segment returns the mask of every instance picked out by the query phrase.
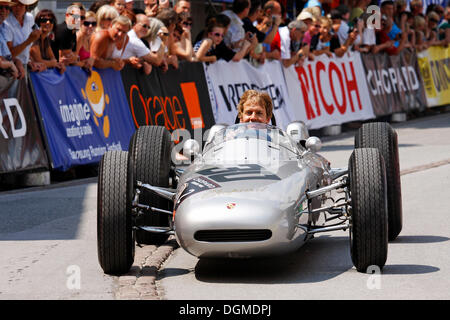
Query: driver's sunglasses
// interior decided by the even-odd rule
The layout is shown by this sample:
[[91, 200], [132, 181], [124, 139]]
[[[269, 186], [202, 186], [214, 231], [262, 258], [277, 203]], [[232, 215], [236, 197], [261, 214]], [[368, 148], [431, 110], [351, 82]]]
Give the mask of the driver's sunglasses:
[[78, 14], [71, 14], [73, 13], [69, 14], [76, 20], [79, 19], [81, 19], [81, 16]]
[[141, 24], [143, 28], [148, 29], [150, 28], [150, 26], [146, 24], [140, 23]]
[[9, 11], [10, 10], [10, 6], [0, 5], [0, 10], [8, 10]]
[[193, 26], [192, 25], [193, 23], [192, 22], [188, 22], [184, 21], [182, 24], [187, 27]]

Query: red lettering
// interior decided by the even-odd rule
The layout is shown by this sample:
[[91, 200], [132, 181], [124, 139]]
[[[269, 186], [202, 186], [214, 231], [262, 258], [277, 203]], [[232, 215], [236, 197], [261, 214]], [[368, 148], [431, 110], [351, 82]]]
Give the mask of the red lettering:
[[314, 119], [316, 117], [315, 115], [308, 96], [309, 88], [308, 78], [305, 71], [303, 67], [299, 67], [301, 68], [296, 68], [299, 80], [300, 80], [303, 97], [305, 105], [306, 115], [308, 120]]
[[[327, 113], [331, 115], [334, 111], [334, 108], [332, 104], [327, 104], [327, 103], [324, 97], [322, 89], [322, 82], [320, 77], [320, 73], [321, 71], [325, 71], [325, 66], [322, 61], [318, 61], [316, 65], [316, 75], [319, 93], [321, 100]], [[331, 81], [331, 76], [330, 78], [330, 83]]]
[[130, 89], [130, 107], [134, 123], [135, 123], [136, 128], [139, 128], [139, 124], [136, 118], [135, 110], [135, 106], [133, 96], [133, 91], [136, 90], [139, 96], [139, 99], [141, 103], [140, 108], [141, 106], [144, 110], [145, 116], [145, 124], [149, 125], [148, 124], [148, 114], [145, 102], [143, 97], [138, 86], [134, 85], [132, 85]]
[[[345, 114], [346, 108], [346, 95], [344, 89], [342, 74], [337, 66], [334, 62], [330, 62], [329, 67], [329, 76], [331, 87], [331, 89], [334, 101], [338, 109], [341, 114]], [[337, 74], [339, 81], [343, 99], [342, 104], [340, 105], [337, 99], [336, 94], [334, 83], [332, 78], [333, 72], [333, 71]]]
[[[168, 127], [166, 122], [166, 118], [164, 113], [163, 106], [159, 97], [155, 96], [153, 99], [153, 108], [155, 111], [157, 102], [159, 105], [159, 112], [156, 113], [154, 117], [154, 123], [158, 125], [164, 125], [167, 129]], [[162, 122], [157, 119], [161, 117], [161, 114], [164, 120]]]
[[314, 100], [315, 102], [317, 115], [320, 116], [321, 114], [320, 106], [319, 106], [317, 94], [316, 89], [316, 85], [315, 87], [313, 78], [314, 80], [312, 69], [312, 65], [310, 64], [309, 63], [308, 68], [309, 74], [311, 79], [313, 83], [312, 87], [314, 96]]
[[[173, 99], [174, 112], [176, 116], [176, 119], [178, 124], [178, 128], [182, 128], [185, 129], [186, 127], [185, 118], [184, 120], [182, 116], [181, 119], [182, 123], [180, 125], [180, 118], [177, 116], [182, 115], [183, 115], [183, 112], [181, 104], [178, 98], [179, 97], [174, 96]], [[178, 108], [175, 107], [178, 106]]]
[[[177, 122], [175, 118], [175, 113], [173, 109], [172, 102], [172, 101], [169, 97], [165, 97], [163, 104], [165, 117], [168, 125], [168, 130], [174, 130], [176, 127], [177, 129]], [[170, 115], [167, 108], [167, 107], [168, 104], [170, 108]], [[171, 119], [172, 117], [173, 122], [172, 124], [170, 117]]]
[[[129, 92], [130, 102], [130, 109], [134, 123], [137, 128], [142, 125], [164, 125], [170, 132], [178, 128], [186, 129], [186, 122], [184, 118], [185, 114], [181, 103], [178, 97], [174, 96], [170, 97], [160, 97], [156, 96], [152, 97], [144, 98], [140, 91], [140, 88], [136, 85], [132, 85]], [[145, 114], [145, 123], [144, 120], [144, 116]]]
[[357, 82], [353, 65], [353, 64], [350, 60], [350, 68], [352, 76], [352, 80], [349, 81], [347, 75], [346, 69], [343, 62], [342, 65], [344, 72], [345, 80], [347, 88], [347, 92], [349, 97], [351, 109], [353, 113], [355, 110], [354, 105], [351, 93], [351, 92], [355, 90], [358, 103], [359, 110], [362, 110], [362, 106], [359, 93], [358, 86]]

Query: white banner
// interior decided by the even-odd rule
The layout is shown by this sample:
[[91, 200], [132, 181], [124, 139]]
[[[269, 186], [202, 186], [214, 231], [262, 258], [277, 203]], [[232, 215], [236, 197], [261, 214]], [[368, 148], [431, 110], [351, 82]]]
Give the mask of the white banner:
[[309, 61], [302, 67], [294, 68], [292, 65], [289, 69], [284, 68], [289, 97], [292, 102], [291, 108], [295, 111], [296, 120], [303, 120], [311, 130], [347, 122], [370, 119], [375, 117], [372, 106], [360, 54], [352, 52], [340, 58], [334, 57], [330, 59], [325, 54], [315, 57], [314, 61]]
[[274, 113], [277, 126], [281, 128], [285, 129], [290, 122], [296, 120], [294, 113], [290, 106], [291, 106], [286, 83], [284, 77], [282, 67], [280, 61], [268, 61], [260, 67], [254, 67], [245, 60], [238, 62], [226, 62], [220, 59], [218, 62], [205, 66], [206, 75], [211, 94], [215, 95], [211, 101], [216, 123], [234, 124], [237, 114], [237, 106], [242, 95], [246, 90], [253, 89], [266, 91], [271, 96], [274, 108]]

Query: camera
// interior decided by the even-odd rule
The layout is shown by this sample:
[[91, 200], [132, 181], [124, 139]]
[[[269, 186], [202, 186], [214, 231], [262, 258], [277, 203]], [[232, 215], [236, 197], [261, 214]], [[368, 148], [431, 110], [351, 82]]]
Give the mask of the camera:
[[35, 23], [32, 27], [32, 30], [39, 30], [40, 29], [38, 25], [36, 24]]

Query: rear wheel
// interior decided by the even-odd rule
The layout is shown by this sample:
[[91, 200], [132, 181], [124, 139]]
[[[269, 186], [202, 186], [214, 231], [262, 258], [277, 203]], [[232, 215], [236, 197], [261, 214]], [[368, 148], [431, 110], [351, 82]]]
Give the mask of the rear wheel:
[[[171, 171], [171, 136], [165, 127], [159, 126], [141, 126], [136, 131], [132, 137], [129, 148], [129, 156], [133, 162], [133, 171], [135, 180], [155, 186], [164, 187], [169, 187]], [[162, 213], [147, 212], [137, 218], [136, 224], [139, 225], [163, 227], [169, 226], [169, 215]], [[162, 198], [144, 189], [140, 196], [140, 202], [161, 209], [172, 211], [173, 205], [170, 201]], [[136, 230], [136, 241], [141, 244], [162, 244], [168, 239], [168, 235], [164, 234], [155, 234], [142, 230]]]
[[120, 151], [111, 151], [105, 153], [100, 162], [98, 184], [97, 221], [97, 235], [98, 253], [99, 263], [106, 274], [122, 274], [128, 272], [134, 260], [135, 246], [132, 225], [131, 207], [132, 189], [132, 172], [130, 172], [128, 164], [128, 152]]
[[350, 247], [352, 260], [356, 268], [360, 272], [366, 272], [367, 268], [371, 266], [377, 266], [381, 269], [384, 265], [387, 258], [388, 242], [388, 215], [386, 187], [386, 181], [384, 161], [381, 155], [377, 149], [370, 148], [364, 148], [360, 149], [355, 149], [349, 160], [349, 170], [351, 201]]
[[355, 136], [355, 148], [375, 148], [379, 150], [384, 160], [386, 171], [388, 194], [388, 217], [389, 241], [395, 240], [401, 231], [402, 227], [402, 211], [401, 188], [398, 145], [398, 135], [388, 123], [377, 122], [365, 124], [360, 128]]

